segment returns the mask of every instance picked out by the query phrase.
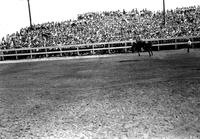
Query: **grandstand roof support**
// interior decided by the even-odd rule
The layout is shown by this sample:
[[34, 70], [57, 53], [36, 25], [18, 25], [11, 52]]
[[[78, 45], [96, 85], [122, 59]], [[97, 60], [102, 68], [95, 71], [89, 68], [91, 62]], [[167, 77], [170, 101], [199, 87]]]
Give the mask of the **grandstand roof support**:
[[31, 14], [30, 4], [29, 0], [27, 0], [28, 4], [29, 16], [30, 23], [30, 27], [32, 27], [32, 23]]
[[163, 23], [164, 27], [166, 23], [165, 10], [165, 0], [163, 0]]

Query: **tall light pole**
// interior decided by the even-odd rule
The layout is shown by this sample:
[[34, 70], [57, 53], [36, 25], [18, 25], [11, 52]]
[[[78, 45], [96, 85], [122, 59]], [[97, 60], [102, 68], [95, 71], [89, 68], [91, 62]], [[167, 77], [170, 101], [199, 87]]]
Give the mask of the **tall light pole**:
[[32, 22], [31, 15], [30, 4], [29, 0], [27, 0], [28, 4], [29, 15], [30, 23], [30, 27], [32, 27]]
[[165, 0], [163, 0], [163, 23], [164, 27], [166, 23], [165, 12]]

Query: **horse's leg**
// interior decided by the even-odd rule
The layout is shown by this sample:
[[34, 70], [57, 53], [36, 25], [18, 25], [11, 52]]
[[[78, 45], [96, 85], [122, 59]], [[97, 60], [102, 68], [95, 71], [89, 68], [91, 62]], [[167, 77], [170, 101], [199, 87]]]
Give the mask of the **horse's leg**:
[[149, 54], [150, 58], [152, 55], [152, 53], [150, 49], [148, 50]]
[[138, 48], [137, 52], [138, 50], [138, 56], [140, 56], [140, 51], [142, 51]]
[[148, 51], [149, 51], [149, 55], [153, 56], [153, 53], [151, 47], [150, 47]]
[[138, 56], [140, 56], [140, 48], [136, 48], [137, 53], [138, 51]]
[[149, 57], [151, 57], [151, 51], [149, 50], [148, 49]]
[[150, 49], [147, 47], [142, 48], [144, 49], [144, 51], [148, 52], [150, 58], [151, 54]]

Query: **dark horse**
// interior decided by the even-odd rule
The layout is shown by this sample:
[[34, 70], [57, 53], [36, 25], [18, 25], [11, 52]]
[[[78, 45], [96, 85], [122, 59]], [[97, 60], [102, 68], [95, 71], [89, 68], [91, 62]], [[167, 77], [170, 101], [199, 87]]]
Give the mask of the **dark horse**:
[[149, 42], [146, 42], [142, 40], [137, 40], [139, 41], [133, 42], [132, 48], [132, 52], [133, 52], [137, 51], [139, 56], [140, 56], [140, 53], [143, 47], [143, 50], [148, 52], [149, 54], [149, 56], [153, 56], [152, 48], [152, 44], [149, 40]]

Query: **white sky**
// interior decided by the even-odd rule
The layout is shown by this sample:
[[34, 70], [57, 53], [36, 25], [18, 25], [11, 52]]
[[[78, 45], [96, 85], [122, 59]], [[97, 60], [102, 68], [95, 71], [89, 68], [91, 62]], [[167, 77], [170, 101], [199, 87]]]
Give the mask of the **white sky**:
[[[99, 11], [124, 10], [122, 9], [129, 10], [136, 8], [141, 9], [146, 8], [155, 11], [162, 10], [162, 0], [30, 0], [32, 19], [32, 23], [35, 24], [42, 23], [50, 21], [62, 21], [70, 19], [75, 19], [77, 16], [77, 14], [81, 14], [86, 12]], [[15, 32], [20, 30], [20, 28], [24, 27], [29, 26], [29, 20], [28, 11], [27, 0], [0, 0], [0, 39], [7, 34], [11, 34]], [[177, 7], [200, 5], [200, 0], [165, 0], [166, 5], [166, 9], [174, 9]]]

